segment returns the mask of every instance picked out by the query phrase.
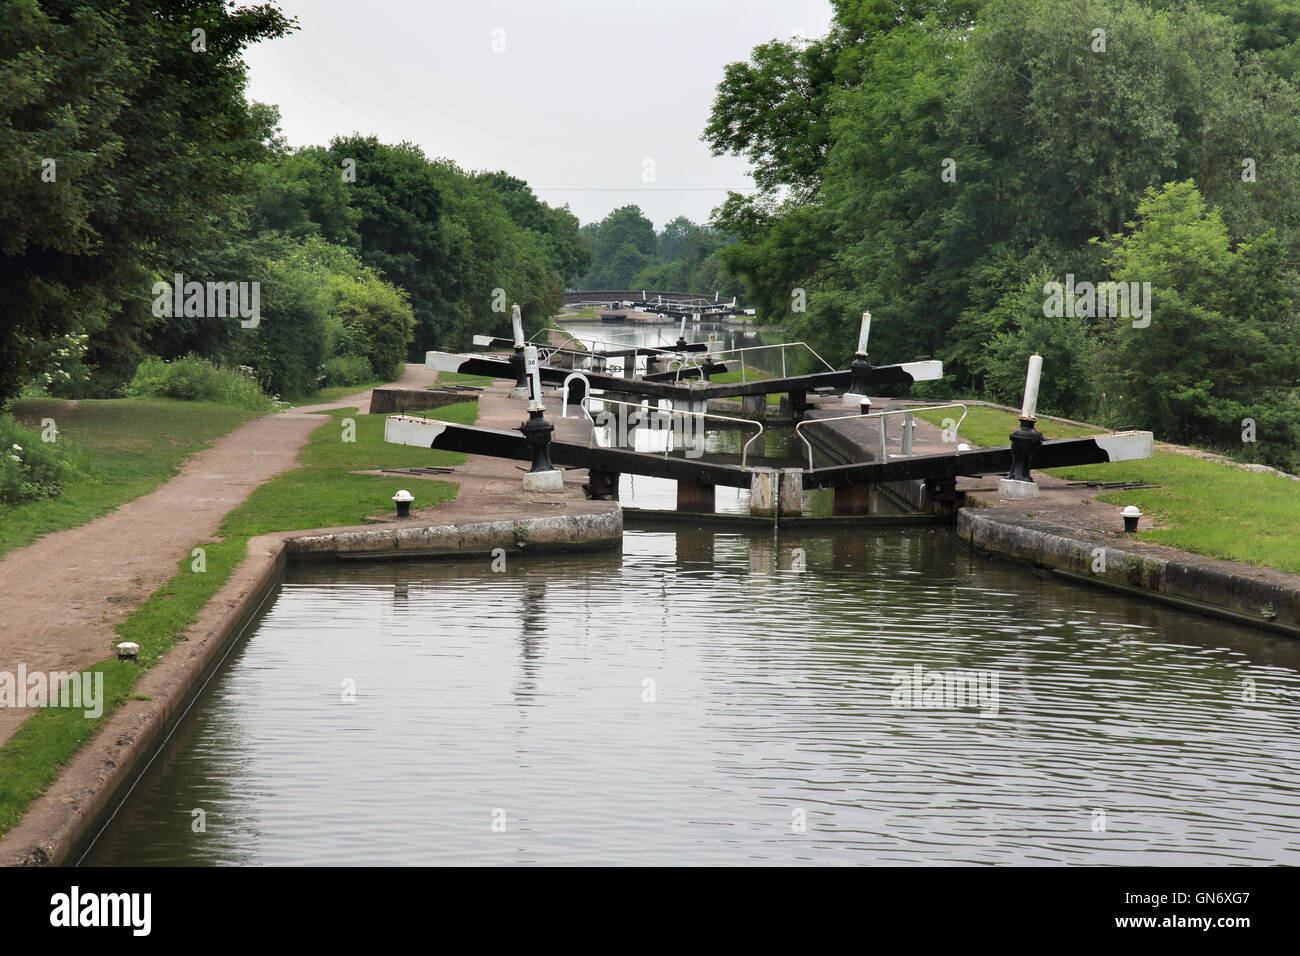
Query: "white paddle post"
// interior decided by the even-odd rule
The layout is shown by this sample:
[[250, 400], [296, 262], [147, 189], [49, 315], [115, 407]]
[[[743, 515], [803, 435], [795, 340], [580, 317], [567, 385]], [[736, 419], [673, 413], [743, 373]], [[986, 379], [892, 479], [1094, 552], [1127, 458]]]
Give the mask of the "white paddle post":
[[525, 342], [523, 330], [521, 311], [518, 304], [513, 304], [512, 309], [512, 322], [515, 347], [510, 362], [516, 377], [516, 382], [510, 393], [510, 398], [522, 400], [529, 398], [529, 387], [525, 365], [524, 354]]
[[529, 345], [524, 348], [524, 359], [529, 388], [529, 419], [520, 426], [532, 458], [532, 468], [523, 476], [523, 490], [530, 492], [559, 492], [563, 490], [562, 473], [550, 462], [549, 449], [554, 427], [545, 420], [541, 388], [540, 367], [536, 346]]
[[870, 312], [863, 312], [855, 357], [850, 366], [852, 378], [849, 388], [842, 397], [842, 404], [847, 407], [858, 407], [865, 414], [869, 413], [871, 405], [867, 393], [869, 386], [867, 375], [871, 367], [867, 359], [867, 348], [870, 329], [871, 317]]
[[999, 481], [999, 496], [1003, 498], [1036, 498], [1039, 494], [1039, 488], [1032, 478], [1030, 471], [1034, 457], [1045, 438], [1036, 428], [1036, 406], [1039, 390], [1042, 366], [1042, 357], [1035, 353], [1029, 359], [1019, 427], [1009, 436], [1012, 449], [1012, 466], [1008, 475]]

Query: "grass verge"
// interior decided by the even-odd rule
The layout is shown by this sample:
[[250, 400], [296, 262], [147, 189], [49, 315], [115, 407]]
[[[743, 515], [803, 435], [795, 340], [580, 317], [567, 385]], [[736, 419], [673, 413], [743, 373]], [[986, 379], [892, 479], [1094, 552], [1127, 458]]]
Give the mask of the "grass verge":
[[[0, 749], [0, 837], [20, 820], [29, 803], [54, 781], [59, 771], [112, 713], [126, 701], [137, 678], [183, 637], [201, 609], [228, 580], [243, 558], [249, 537], [269, 532], [362, 524], [368, 515], [391, 512], [396, 476], [352, 475], [353, 470], [462, 464], [464, 454], [387, 444], [383, 440], [384, 416], [358, 416], [353, 408], [333, 411], [313, 433], [301, 455], [301, 465], [258, 487], [245, 502], [225, 517], [214, 540], [194, 543], [202, 552], [202, 570], [193, 551], [179, 562], [177, 574], [116, 629], [120, 639], [141, 644], [139, 664], [106, 660], [86, 670], [104, 674], [104, 707], [102, 717], [86, 718], [81, 709], [47, 708], [36, 711]], [[409, 482], [417, 509], [455, 498], [457, 487], [451, 482], [417, 479]], [[439, 408], [439, 417], [447, 421], [471, 424], [477, 419], [477, 403], [469, 402]], [[343, 443], [340, 418], [355, 417], [355, 442]]]
[[58, 442], [66, 444], [75, 471], [56, 498], [31, 501], [0, 509], [0, 555], [28, 544], [40, 536], [82, 525], [150, 491], [176, 474], [182, 461], [261, 413], [243, 408], [163, 398], [84, 400], [75, 405], [56, 399], [19, 400], [13, 404], [14, 417], [38, 426], [44, 418], [54, 419]]
[[[1043, 473], [1067, 480], [1118, 482], [1156, 485], [1160, 487], [1098, 494], [1095, 500], [1120, 506], [1133, 504], [1162, 527], [1138, 532], [1137, 538], [1205, 556], [1300, 574], [1300, 483], [1272, 474], [1244, 470], [1227, 463], [1159, 449], [1153, 458], [1145, 460], [1048, 469]], [[981, 447], [1004, 445], [1019, 419], [1014, 413], [973, 405], [960, 431], [960, 439]], [[1051, 439], [1101, 433], [1105, 429], [1042, 421], [1039, 428]], [[936, 424], [944, 417], [954, 417], [944, 411], [917, 415]]]
[[[961, 423], [958, 433], [958, 441], [981, 447], [992, 447], [1009, 445], [1009, 434], [1019, 426], [1018, 416], [1014, 413], [981, 405], [969, 405], [965, 419]], [[1048, 438], [1080, 437], [1104, 433], [1105, 429], [1092, 426], [1080, 426], [1047, 420], [1040, 420], [1039, 429]], [[955, 421], [961, 417], [960, 409], [942, 409], [937, 411], [917, 412], [916, 417], [941, 427], [946, 419]]]

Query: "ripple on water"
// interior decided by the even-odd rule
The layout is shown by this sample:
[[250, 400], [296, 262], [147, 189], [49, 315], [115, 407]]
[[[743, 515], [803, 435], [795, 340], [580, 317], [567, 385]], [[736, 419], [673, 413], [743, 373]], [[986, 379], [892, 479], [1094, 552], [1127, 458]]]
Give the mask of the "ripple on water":
[[[513, 558], [504, 574], [464, 564], [388, 564], [291, 569], [282, 591], [91, 853], [93, 863], [626, 863], [1163, 864], [1300, 862], [1300, 812], [1292, 800], [1300, 780], [1300, 649], [1280, 639], [988, 564], [961, 553], [945, 533], [908, 531], [775, 542], [766, 534], [629, 533], [622, 555]], [[997, 695], [965, 709], [904, 708], [894, 701], [919, 664], [923, 673], [983, 672]], [[792, 548], [804, 549], [807, 571], [792, 570]], [[206, 833], [193, 833], [194, 809], [206, 811]], [[504, 811], [504, 833], [492, 830], [496, 811]]]

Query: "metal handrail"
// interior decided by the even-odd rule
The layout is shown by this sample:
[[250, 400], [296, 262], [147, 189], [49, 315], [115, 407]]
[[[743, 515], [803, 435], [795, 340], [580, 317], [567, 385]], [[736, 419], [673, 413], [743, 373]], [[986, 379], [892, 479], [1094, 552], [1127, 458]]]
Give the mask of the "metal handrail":
[[[787, 343], [778, 343], [767, 345], [751, 346], [731, 349], [715, 350], [708, 353], [714, 356], [752, 351], [778, 348], [782, 349], [782, 377], [786, 377], [785, 356], [784, 350], [789, 347], [803, 346], [830, 371], [836, 371], [835, 367], [828, 362], [807, 343], [802, 341]], [[741, 365], [742, 381], [744, 381], [744, 362], [742, 357]]]
[[682, 371], [687, 368], [695, 368], [700, 370], [703, 375], [703, 366], [697, 361], [691, 358], [691, 353], [677, 353], [678, 357], [668, 360], [669, 371], [673, 370], [674, 362], [677, 366], [673, 384], [680, 384]]
[[910, 415], [916, 412], [937, 410], [947, 408], [961, 408], [963, 411], [955, 426], [954, 433], [959, 429], [968, 412], [967, 406], [962, 403], [942, 403], [944, 404], [916, 406], [888, 409], [884, 411], [866, 414], [849, 414], [827, 418], [806, 419], [796, 424], [794, 432], [806, 446], [808, 457], [808, 471], [814, 471], [812, 446], [801, 430], [805, 425], [847, 420], [865, 420], [873, 418], [881, 418], [881, 461], [888, 461], [886, 429], [884, 419], [892, 415]]
[[564, 336], [567, 341], [581, 347], [577, 349], [566, 349], [562, 346], [551, 346], [546, 342], [546, 346], [555, 350], [565, 352], [571, 352], [575, 354], [584, 354], [588, 356], [592, 355], [592, 350], [584, 346], [582, 342], [570, 333], [565, 330], [557, 328], [544, 328], [532, 336], [528, 341], [532, 344], [542, 345], [536, 342], [537, 337], [545, 333], [554, 332], [558, 332]]
[[[764, 433], [764, 427], [761, 422], [706, 412], [687, 411], [670, 407], [669, 409], [656, 408], [655, 411], [660, 414], [679, 414], [685, 416], [695, 416], [756, 426], [759, 430], [743, 445], [740, 467], [745, 469], [749, 446]], [[619, 405], [641, 409], [647, 408], [647, 404], [626, 402], [588, 395], [581, 402], [582, 409], [591, 417], [589, 401], [599, 401], [607, 405]], [[589, 438], [589, 448], [596, 437], [594, 428]], [[664, 451], [664, 458], [668, 457], [667, 446]]]

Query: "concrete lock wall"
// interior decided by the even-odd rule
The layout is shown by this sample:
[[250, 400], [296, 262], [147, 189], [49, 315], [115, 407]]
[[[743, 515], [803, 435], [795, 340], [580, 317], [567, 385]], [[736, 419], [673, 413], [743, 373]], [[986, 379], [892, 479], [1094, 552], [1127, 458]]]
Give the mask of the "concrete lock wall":
[[473, 392], [455, 389], [428, 389], [385, 387], [372, 389], [371, 394], [370, 414], [387, 414], [410, 410], [420, 410], [440, 407], [470, 400], [475, 396]]
[[1239, 565], [1133, 541], [1120, 548], [1109, 545], [1105, 539], [1092, 538], [1030, 518], [1006, 520], [965, 507], [957, 515], [957, 536], [973, 549], [1039, 567], [1049, 568], [1063, 575], [1128, 592], [1142, 592], [1204, 614], [1223, 617], [1300, 637], [1300, 592], [1290, 574]]

